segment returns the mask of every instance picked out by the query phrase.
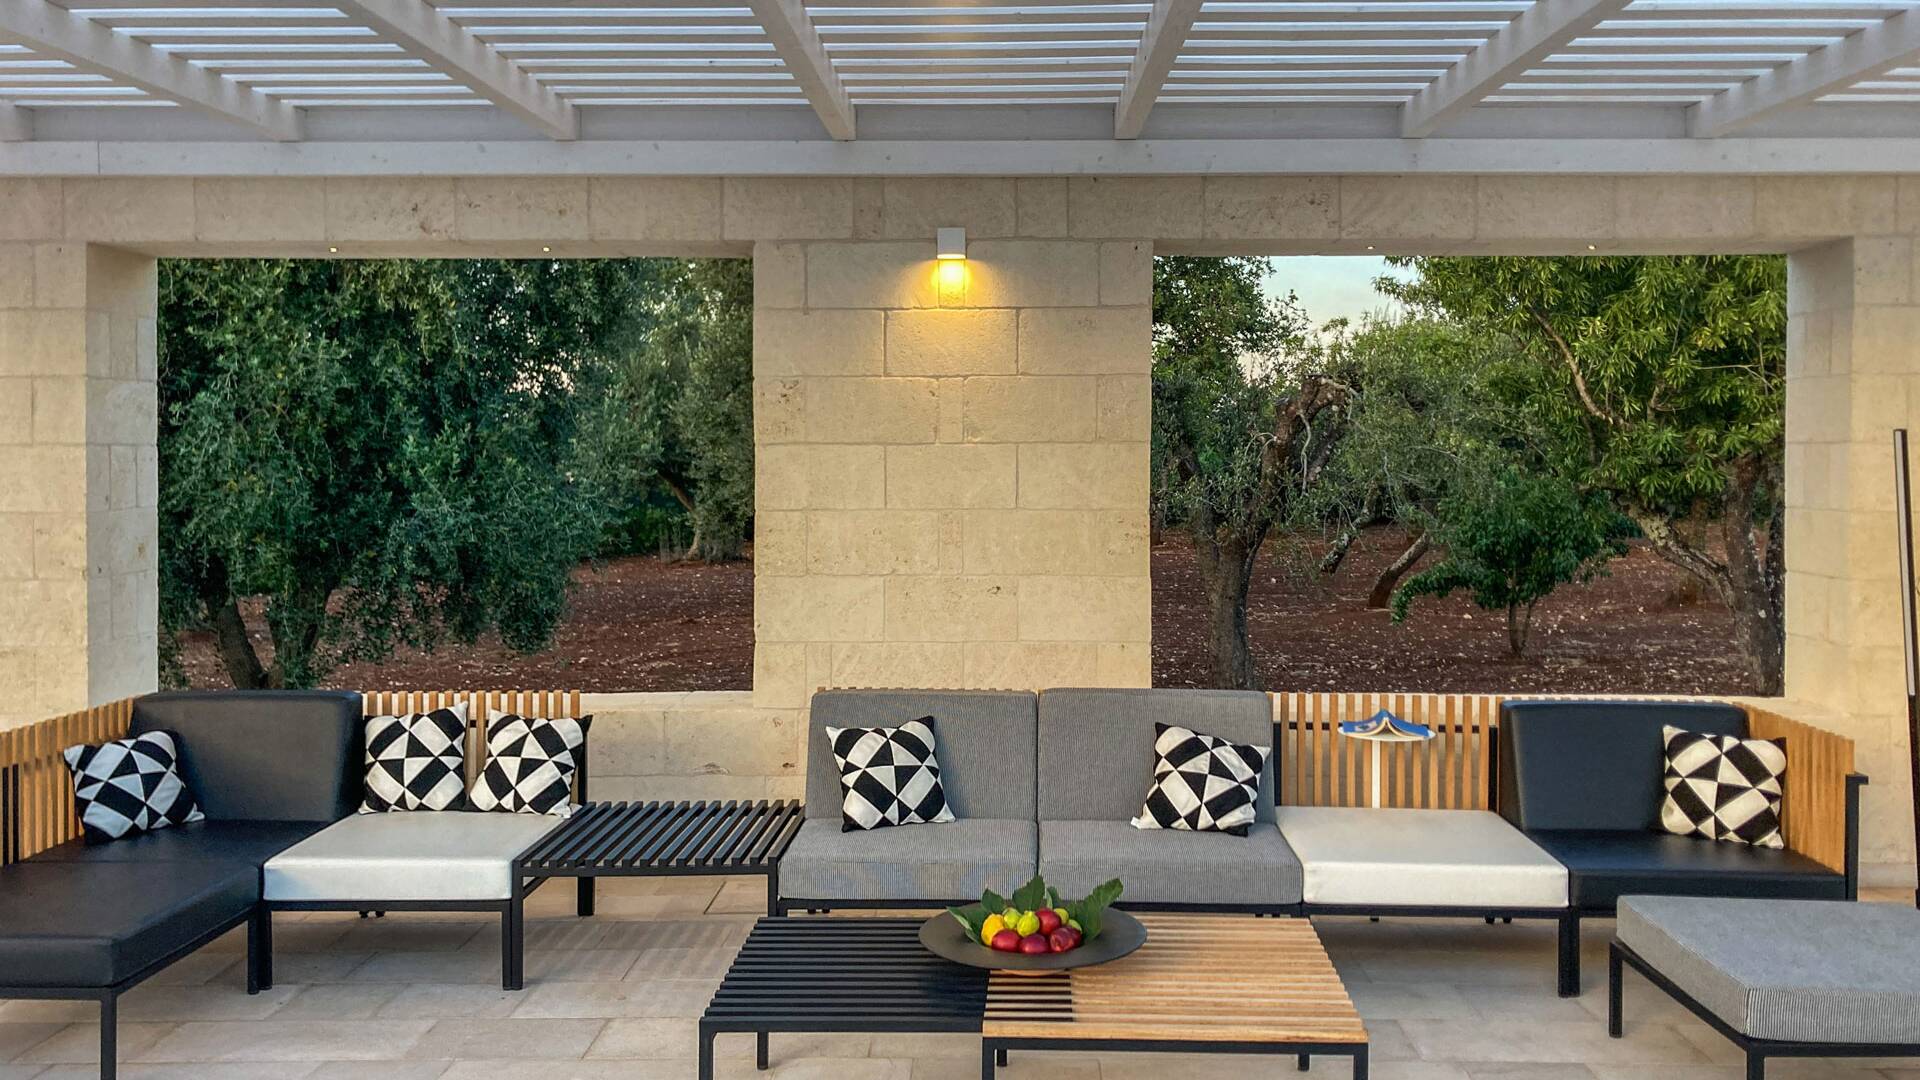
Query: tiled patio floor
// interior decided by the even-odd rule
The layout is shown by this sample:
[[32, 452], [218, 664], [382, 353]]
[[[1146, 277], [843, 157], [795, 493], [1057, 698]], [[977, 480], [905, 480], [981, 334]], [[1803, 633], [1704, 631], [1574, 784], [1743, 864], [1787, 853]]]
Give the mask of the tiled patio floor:
[[[126, 1080], [649, 1080], [693, 1077], [694, 1021], [765, 899], [760, 880], [666, 879], [602, 883], [599, 916], [584, 921], [566, 914], [572, 890], [561, 882], [538, 894], [529, 928], [528, 986], [516, 995], [498, 990], [497, 921], [481, 917], [400, 915], [376, 921], [331, 915], [286, 916], [277, 925], [279, 986], [254, 998], [243, 993], [242, 939], [230, 935], [123, 999], [121, 1043]], [[1740, 1058], [1725, 1041], [1636, 977], [1628, 986], [1628, 1038], [1609, 1041], [1603, 1023], [1606, 923], [1590, 924], [1585, 947], [1585, 995], [1573, 1001], [1553, 995], [1553, 929], [1545, 924], [1332, 919], [1317, 923], [1370, 1029], [1378, 1080], [1741, 1080]], [[973, 1080], [979, 1072], [977, 1039], [959, 1036], [773, 1036], [771, 1076], [786, 1080]], [[91, 1076], [96, 1033], [86, 1004], [0, 1002], [0, 1080], [58, 1080]], [[1016, 1055], [1003, 1077], [1075, 1080], [1298, 1076], [1292, 1058]], [[1841, 1063], [1782, 1061], [1769, 1066], [1770, 1077], [1845, 1080], [1920, 1080], [1920, 1060]], [[754, 1076], [749, 1038], [722, 1042], [722, 1077]], [[1346, 1062], [1318, 1061], [1308, 1077], [1345, 1077]]]

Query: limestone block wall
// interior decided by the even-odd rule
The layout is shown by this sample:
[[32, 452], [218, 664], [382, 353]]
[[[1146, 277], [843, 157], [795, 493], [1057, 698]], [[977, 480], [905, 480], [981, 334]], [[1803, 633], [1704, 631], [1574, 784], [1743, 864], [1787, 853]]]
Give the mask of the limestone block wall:
[[[1065, 180], [958, 182], [958, 192], [930, 184], [887, 182], [850, 189], [855, 238], [761, 242], [755, 247], [756, 579], [756, 705], [803, 707], [813, 689], [830, 686], [1033, 687], [1082, 684], [1145, 685], [1150, 681], [1147, 507], [1150, 412], [1151, 244], [1141, 240], [1072, 239]], [[934, 229], [948, 224], [968, 229], [967, 262], [941, 267], [934, 262]]]
[[800, 798], [804, 795], [805, 710], [755, 707], [751, 691], [728, 692], [583, 694], [581, 707], [595, 717], [588, 742], [591, 795], [598, 800], [644, 800]]
[[0, 238], [0, 688], [0, 727], [23, 723], [91, 702], [107, 701], [152, 688], [157, 678], [155, 262], [149, 257], [75, 241], [7, 242]]

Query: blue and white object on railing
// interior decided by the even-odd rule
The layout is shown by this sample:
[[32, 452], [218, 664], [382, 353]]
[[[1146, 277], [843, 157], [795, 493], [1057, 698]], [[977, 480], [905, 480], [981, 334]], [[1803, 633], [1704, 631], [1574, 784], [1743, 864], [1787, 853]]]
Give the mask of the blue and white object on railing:
[[1435, 738], [1435, 732], [1427, 726], [1402, 719], [1384, 708], [1364, 720], [1342, 722], [1337, 728], [1341, 735], [1370, 742], [1370, 787], [1372, 808], [1381, 807], [1382, 793], [1380, 744], [1422, 742]]

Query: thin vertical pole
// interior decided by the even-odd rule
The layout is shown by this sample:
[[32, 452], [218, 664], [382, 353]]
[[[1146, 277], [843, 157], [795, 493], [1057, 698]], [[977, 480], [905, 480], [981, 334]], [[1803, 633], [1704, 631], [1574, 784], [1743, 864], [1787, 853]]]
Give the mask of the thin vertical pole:
[[[1916, 638], [1915, 579], [1907, 429], [1901, 428], [1893, 432], [1899, 565], [1903, 630], [1911, 788], [1910, 797], [1914, 814], [1916, 862], [1920, 865], [1920, 644]], [[1915, 904], [1920, 908], [1920, 887], [1916, 887]]]

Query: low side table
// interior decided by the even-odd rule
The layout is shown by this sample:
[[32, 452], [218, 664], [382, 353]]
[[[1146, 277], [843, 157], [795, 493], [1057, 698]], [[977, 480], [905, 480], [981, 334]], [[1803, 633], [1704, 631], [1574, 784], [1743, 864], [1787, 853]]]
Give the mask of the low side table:
[[551, 878], [578, 878], [581, 916], [593, 914], [593, 881], [600, 877], [765, 875], [769, 914], [776, 910], [779, 862], [804, 820], [804, 807], [798, 800], [601, 802], [585, 803], [561, 825], [516, 858], [513, 865], [517, 903], [541, 881]]

